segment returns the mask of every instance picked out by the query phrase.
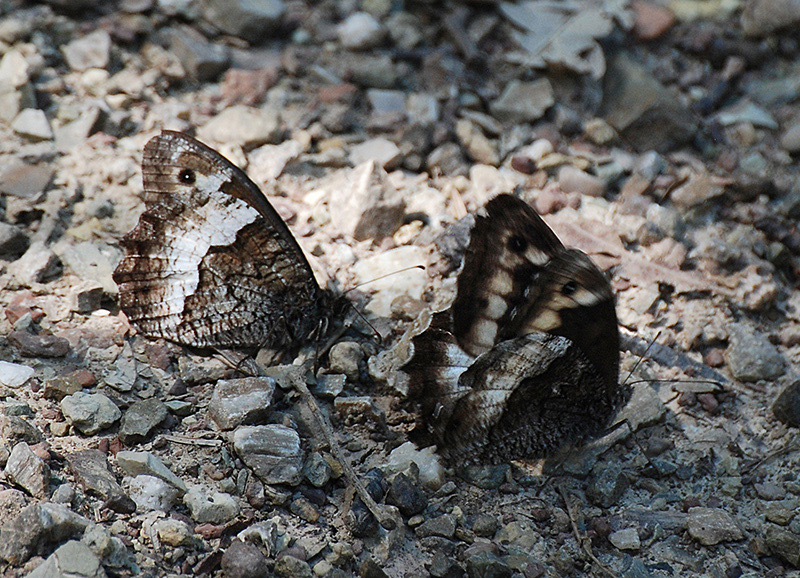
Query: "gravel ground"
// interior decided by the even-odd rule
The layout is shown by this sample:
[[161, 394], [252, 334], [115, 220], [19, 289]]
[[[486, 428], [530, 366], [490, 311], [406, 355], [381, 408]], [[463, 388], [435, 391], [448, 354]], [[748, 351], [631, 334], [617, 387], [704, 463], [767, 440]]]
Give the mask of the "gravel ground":
[[[84, 0], [37, 2], [0, 1], [0, 330], [0, 571], [5, 576], [330, 576], [536, 577], [541, 576], [710, 577], [800, 576], [800, 490], [796, 430], [800, 423], [800, 291], [800, 193], [794, 156], [800, 152], [799, 3], [790, 1], [482, 2], [123, 0], [98, 7]], [[622, 374], [634, 385], [624, 424], [599, 440], [550, 459], [458, 472], [443, 470], [432, 451], [417, 451], [405, 440], [414, 420], [403, 402], [403, 335], [418, 316], [450, 299], [471, 213], [502, 192], [515, 192], [538, 208], [565, 244], [581, 248], [612, 276], [623, 338]], [[248, 171], [287, 222], [324, 282], [343, 292], [386, 273], [424, 264], [348, 292], [374, 329], [357, 320], [307, 381], [347, 461], [397, 526], [384, 530], [366, 509], [293, 382], [298, 366], [275, 365], [248, 379], [217, 358], [137, 335], [120, 311], [112, 272], [120, 258], [119, 238], [134, 226], [143, 207], [140, 164], [143, 144], [163, 128], [191, 132]], [[313, 361], [318, 347], [311, 345], [300, 356]], [[255, 357], [265, 367], [270, 351]]]

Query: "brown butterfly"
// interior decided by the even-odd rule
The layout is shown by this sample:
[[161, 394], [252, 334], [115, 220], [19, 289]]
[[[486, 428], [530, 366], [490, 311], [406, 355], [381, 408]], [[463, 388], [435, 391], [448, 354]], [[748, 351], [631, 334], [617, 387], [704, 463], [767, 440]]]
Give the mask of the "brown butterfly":
[[457, 295], [450, 310], [436, 315], [430, 329], [413, 339], [414, 354], [404, 369], [410, 376], [409, 397], [419, 405], [420, 422], [415, 432], [418, 442], [436, 444], [440, 452], [453, 463], [504, 462], [511, 459], [543, 457], [566, 445], [601, 433], [629, 396], [629, 389], [618, 384], [619, 338], [613, 293], [606, 277], [582, 251], [565, 248], [537, 213], [524, 202], [510, 195], [499, 195], [486, 205], [485, 214], [477, 216], [457, 285]]
[[334, 300], [330, 292], [320, 287], [307, 260], [291, 232], [259, 188], [244, 173], [216, 151], [184, 134], [165, 130], [146, 144], [142, 163], [145, 209], [136, 227], [121, 240], [126, 254], [113, 274], [120, 291], [120, 306], [134, 326], [143, 334], [195, 347], [232, 348], [274, 347], [281, 350], [306, 341], [325, 326]]

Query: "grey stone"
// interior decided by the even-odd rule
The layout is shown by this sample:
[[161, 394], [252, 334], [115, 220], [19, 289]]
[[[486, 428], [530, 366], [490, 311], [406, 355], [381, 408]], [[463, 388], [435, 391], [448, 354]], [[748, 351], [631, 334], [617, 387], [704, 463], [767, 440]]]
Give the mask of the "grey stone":
[[32, 572], [28, 574], [26, 578], [105, 578], [107, 575], [99, 559], [86, 544], [72, 539], [61, 546]]
[[13, 331], [7, 335], [8, 343], [14, 346], [19, 350], [20, 354], [26, 357], [39, 357], [56, 358], [66, 356], [69, 352], [71, 347], [68, 340], [51, 334], [45, 331], [38, 333], [32, 333], [36, 329], [30, 326], [30, 321], [21, 329]]
[[12, 129], [19, 135], [33, 142], [53, 140], [53, 132], [44, 111], [34, 108], [26, 108], [17, 115], [12, 124]]
[[764, 36], [777, 30], [791, 26], [800, 22], [800, 0], [751, 0], [744, 3], [744, 9], [741, 16], [741, 26], [745, 34], [749, 36]]
[[178, 365], [179, 375], [182, 381], [188, 386], [212, 382], [222, 379], [228, 374], [229, 368], [223, 361], [215, 357], [188, 355], [182, 355], [178, 360]]
[[0, 222], [0, 259], [7, 260], [14, 260], [23, 255], [30, 245], [30, 241], [26, 233], [18, 227], [4, 222]]
[[723, 542], [743, 540], [744, 535], [734, 519], [724, 510], [717, 508], [694, 507], [688, 510], [687, 528], [690, 536], [704, 546], [710, 546]]
[[468, 557], [466, 561], [466, 567], [468, 578], [510, 578], [513, 573], [510, 567], [493, 553], [486, 551], [481, 551]]
[[274, 569], [274, 575], [280, 578], [313, 578], [313, 573], [308, 563], [300, 559], [290, 555], [283, 555], [275, 562]]
[[772, 407], [773, 414], [781, 421], [787, 425], [793, 427], [800, 427], [800, 380], [797, 380], [786, 387], [781, 393], [775, 401]]
[[186, 493], [186, 484], [177, 476], [159, 459], [149, 452], [140, 452], [122, 451], [117, 453], [117, 464], [121, 470], [130, 476], [136, 476], [143, 474], [160, 478], [178, 490], [182, 494]]
[[106, 500], [119, 497], [125, 494], [122, 488], [117, 482], [114, 476], [109, 469], [106, 455], [101, 451], [94, 449], [88, 449], [70, 453], [66, 456], [70, 469], [78, 482], [87, 494], [93, 493]]
[[471, 529], [477, 536], [490, 538], [494, 536], [498, 528], [499, 524], [497, 517], [489, 514], [478, 513], [472, 523]]
[[365, 88], [392, 88], [397, 83], [398, 74], [394, 62], [389, 54], [375, 55], [366, 52], [354, 54], [352, 60], [344, 56], [343, 60], [344, 76], [349, 75], [354, 83]]
[[608, 538], [612, 545], [613, 545], [620, 550], [640, 550], [641, 544], [636, 528], [625, 528], [611, 533]]
[[326, 399], [334, 399], [342, 393], [346, 382], [346, 376], [341, 374], [326, 374], [318, 377], [316, 384], [313, 389], [314, 395]]
[[404, 516], [409, 517], [420, 513], [425, 510], [428, 504], [428, 500], [423, 490], [418, 487], [405, 473], [398, 473], [391, 481], [387, 498], [387, 502], [396, 506]]
[[31, 450], [28, 444], [24, 442], [20, 442], [13, 447], [5, 467], [4, 474], [9, 481], [19, 486], [36, 498], [43, 499], [47, 498], [50, 479], [50, 470], [47, 464]]
[[344, 374], [352, 381], [358, 379], [360, 372], [360, 364], [363, 362], [365, 355], [364, 351], [358, 343], [349, 341], [342, 341], [335, 344], [331, 349], [329, 353], [329, 364], [330, 370], [334, 373]]
[[230, 430], [245, 424], [253, 424], [265, 420], [271, 410], [271, 403], [276, 385], [275, 380], [269, 377], [252, 377], [239, 379], [218, 381], [214, 389], [208, 408], [208, 415], [221, 430]]
[[300, 438], [296, 431], [283, 425], [272, 424], [263, 426], [241, 426], [234, 433], [234, 449], [247, 466], [266, 484], [283, 484], [298, 485], [301, 480], [304, 454], [300, 444]]
[[800, 536], [788, 531], [772, 525], [768, 525], [765, 534], [765, 542], [769, 551], [794, 568], [800, 568]]
[[184, 504], [188, 507], [192, 519], [199, 523], [223, 524], [228, 522], [234, 518], [239, 514], [240, 508], [237, 500], [229, 494], [218, 492], [214, 492], [210, 496], [205, 494], [196, 488], [192, 488], [183, 497]]
[[310, 484], [316, 487], [322, 487], [330, 480], [332, 472], [331, 466], [319, 452], [312, 452], [305, 461], [303, 467], [303, 475]]
[[0, 192], [12, 196], [25, 199], [40, 199], [47, 190], [53, 178], [55, 171], [53, 167], [45, 164], [11, 163], [0, 175]]
[[60, 542], [71, 537], [79, 536], [93, 523], [62, 505], [45, 502], [26, 507], [14, 518], [2, 525], [0, 529], [0, 558], [15, 566], [21, 565], [26, 561], [39, 549], [46, 549], [47, 545]]
[[619, 54], [610, 60], [604, 82], [603, 101], [600, 111], [608, 123], [616, 129], [621, 136], [632, 144], [638, 151], [653, 150], [665, 152], [689, 141], [694, 137], [697, 129], [697, 123], [691, 111], [683, 105], [677, 95], [665, 87], [644, 67], [625, 54]]
[[102, 29], [98, 29], [82, 37], [71, 41], [62, 48], [67, 63], [74, 71], [84, 71], [91, 68], [99, 68], [103, 69], [107, 68], [110, 60], [111, 38], [108, 32]]
[[227, 0], [206, 0], [203, 4], [203, 17], [214, 26], [225, 33], [238, 37], [253, 43], [263, 43], [271, 38], [271, 34], [277, 30], [286, 9], [283, 0], [246, 0], [234, 2]]
[[181, 400], [166, 400], [164, 403], [168, 410], [173, 414], [180, 417], [185, 417], [195, 412], [195, 406], [192, 402]]
[[537, 121], [555, 102], [552, 86], [547, 78], [541, 78], [531, 82], [516, 80], [509, 82], [498, 99], [491, 103], [490, 110], [495, 117], [502, 122], [510, 124], [516, 124]]
[[340, 43], [346, 48], [354, 50], [364, 50], [369, 48], [373, 48], [381, 43], [386, 35], [386, 31], [376, 19], [371, 14], [364, 12], [355, 12], [349, 16], [337, 26], [337, 33]]
[[221, 558], [220, 565], [225, 576], [231, 578], [259, 578], [269, 575], [268, 563], [267, 559], [258, 547], [253, 544], [236, 539], [232, 541]]
[[355, 168], [346, 176], [346, 183], [332, 188], [329, 205], [337, 209], [331, 213], [332, 223], [337, 230], [358, 240], [373, 239], [377, 241], [394, 234], [403, 223], [405, 212], [405, 201], [401, 192], [391, 184], [385, 171], [374, 162], [369, 161]]
[[137, 512], [145, 512], [155, 510], [169, 512], [177, 502], [181, 493], [176, 488], [160, 478], [152, 475], [141, 474], [126, 480], [129, 495], [135, 504]]
[[388, 114], [400, 114], [406, 112], [406, 94], [404, 91], [372, 88], [366, 91], [366, 95], [371, 107], [373, 113], [381, 115]]
[[737, 380], [749, 382], [764, 379], [775, 379], [785, 373], [785, 362], [783, 357], [774, 345], [762, 334], [742, 323], [735, 323], [730, 326], [730, 344], [725, 354], [728, 365], [732, 374]]
[[63, 271], [63, 266], [59, 257], [49, 248], [41, 242], [36, 241], [30, 245], [26, 252], [9, 266], [8, 270], [19, 283], [28, 286], [38, 283], [46, 283], [59, 277]]
[[0, 418], [0, 438], [7, 444], [12, 445], [22, 441], [32, 444], [40, 442], [43, 438], [42, 434], [38, 428], [21, 417], [1, 415]]
[[789, 152], [794, 154], [800, 152], [800, 122], [795, 121], [786, 128], [780, 138], [780, 143], [783, 148]]
[[4, 361], [0, 361], [0, 385], [4, 385], [13, 388], [18, 388], [25, 384], [35, 373], [35, 369], [25, 365]]
[[278, 141], [280, 136], [280, 119], [277, 110], [270, 108], [255, 108], [242, 105], [235, 105], [224, 110], [204, 125], [198, 129], [198, 137], [203, 140], [229, 144], [238, 144], [246, 148], [251, 148], [268, 143], [274, 143]]
[[593, 472], [586, 489], [586, 495], [592, 503], [605, 508], [611, 507], [619, 500], [631, 484], [627, 477], [618, 466], [603, 464], [597, 468]]
[[498, 465], [471, 465], [458, 470], [459, 475], [469, 482], [483, 489], [496, 489], [505, 482], [510, 467], [506, 464]]
[[82, 433], [86, 435], [92, 435], [115, 424], [120, 418], [122, 413], [119, 409], [109, 398], [102, 394], [89, 394], [82, 392], [78, 392], [63, 399], [60, 404], [61, 409], [67, 421]]
[[451, 142], [447, 142], [437, 147], [430, 152], [426, 160], [426, 165], [429, 170], [436, 171], [448, 176], [453, 176], [467, 173], [466, 160], [462, 153], [458, 144]]
[[198, 81], [213, 81], [230, 66], [231, 57], [230, 50], [226, 45], [209, 43], [199, 32], [187, 26], [171, 29], [164, 33], [171, 50], [178, 59], [187, 74]]
[[421, 538], [432, 536], [439, 536], [447, 538], [453, 538], [456, 528], [456, 520], [451, 514], [445, 514], [434, 518], [427, 520], [415, 529], [416, 535]]
[[161, 424], [168, 416], [168, 411], [164, 403], [155, 398], [134, 402], [123, 414], [118, 434], [121, 441], [129, 446], [144, 442], [150, 438]]

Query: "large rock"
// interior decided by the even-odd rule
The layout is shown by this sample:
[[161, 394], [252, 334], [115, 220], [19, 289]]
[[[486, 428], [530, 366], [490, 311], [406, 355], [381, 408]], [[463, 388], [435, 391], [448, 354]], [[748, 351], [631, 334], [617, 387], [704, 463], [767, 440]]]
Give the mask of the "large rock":
[[252, 377], [248, 378], [218, 381], [211, 398], [208, 408], [208, 415], [220, 429], [227, 430], [234, 429], [240, 425], [257, 423], [268, 416], [272, 399], [275, 389], [275, 380], [269, 377]]
[[89, 394], [82, 392], [78, 392], [70, 396], [65, 397], [61, 402], [60, 406], [65, 417], [71, 424], [83, 434], [92, 435], [114, 424], [121, 417], [122, 413], [119, 409], [109, 398], [102, 394]]
[[168, 411], [164, 403], [155, 398], [134, 402], [125, 412], [122, 418], [119, 431], [119, 437], [122, 442], [129, 446], [144, 442], [150, 438], [161, 424], [168, 416]]
[[774, 345], [762, 334], [744, 324], [738, 323], [730, 326], [730, 345], [726, 353], [726, 359], [732, 374], [737, 380], [749, 382], [777, 378], [785, 373], [785, 362], [783, 357]]
[[234, 433], [234, 449], [247, 466], [251, 468], [258, 477], [267, 484], [284, 484], [297, 485], [301, 482], [304, 453], [301, 447], [299, 436], [295, 430], [282, 425], [273, 424], [262, 426], [241, 426]]
[[679, 96], [665, 87], [643, 66], [624, 53], [611, 59], [604, 81], [603, 100], [600, 113], [620, 134], [627, 141], [641, 151], [652, 150], [667, 151], [692, 140], [697, 130], [697, 122], [690, 110], [682, 104]]
[[548, 79], [542, 78], [530, 82], [513, 80], [507, 84], [501, 96], [490, 105], [491, 112], [498, 120], [510, 124], [528, 123], [538, 120], [555, 102], [553, 89]]
[[63, 506], [58, 504], [46, 502], [39, 504], [34, 504], [23, 509], [16, 517], [5, 523], [0, 528], [0, 558], [15, 566], [19, 566], [25, 562], [35, 553], [45, 552], [50, 544], [62, 542], [66, 539], [80, 535], [93, 523]]
[[87, 545], [79, 541], [71, 540], [61, 546], [32, 572], [28, 574], [26, 578], [107, 578], [106, 574], [99, 558]]
[[220, 30], [226, 33], [243, 39], [253, 43], [263, 43], [271, 39], [271, 35], [279, 26], [286, 8], [283, 0], [205, 0], [204, 5], [203, 16], [207, 21]]
[[392, 185], [385, 171], [372, 160], [356, 167], [345, 175], [338, 175], [332, 184], [329, 203], [332, 221], [337, 230], [358, 240], [374, 239], [378, 241], [385, 237], [392, 236], [403, 223], [406, 205], [401, 191]]
[[33, 496], [42, 499], [47, 497], [50, 478], [50, 471], [48, 465], [32, 451], [27, 443], [21, 442], [15, 445], [8, 459], [4, 472], [7, 479], [25, 490]]

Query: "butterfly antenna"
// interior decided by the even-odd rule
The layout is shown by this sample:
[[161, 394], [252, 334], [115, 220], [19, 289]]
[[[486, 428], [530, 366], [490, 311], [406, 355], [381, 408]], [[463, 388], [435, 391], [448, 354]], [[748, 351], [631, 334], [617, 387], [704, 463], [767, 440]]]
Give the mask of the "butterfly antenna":
[[373, 282], [384, 279], [393, 275], [412, 270], [417, 269], [425, 269], [424, 265], [414, 265], [376, 277], [367, 281], [360, 283], [344, 292], [343, 295], [346, 295], [350, 292]]
[[661, 331], [659, 330], [655, 336], [650, 342], [640, 356], [626, 378], [621, 385], [627, 385], [630, 379], [645, 357], [660, 335]]

